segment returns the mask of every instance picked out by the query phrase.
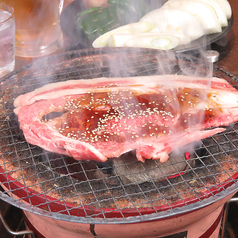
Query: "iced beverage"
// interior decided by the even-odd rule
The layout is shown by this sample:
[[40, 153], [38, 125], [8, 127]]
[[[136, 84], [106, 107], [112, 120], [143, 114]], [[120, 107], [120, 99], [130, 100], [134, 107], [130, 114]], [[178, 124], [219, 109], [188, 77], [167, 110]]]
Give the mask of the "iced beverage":
[[36, 57], [48, 54], [53, 52], [61, 46], [62, 42], [62, 36], [60, 24], [60, 9], [59, 9], [62, 4], [63, 0], [3, 0], [13, 6], [15, 10], [16, 32], [16, 55], [24, 57]]

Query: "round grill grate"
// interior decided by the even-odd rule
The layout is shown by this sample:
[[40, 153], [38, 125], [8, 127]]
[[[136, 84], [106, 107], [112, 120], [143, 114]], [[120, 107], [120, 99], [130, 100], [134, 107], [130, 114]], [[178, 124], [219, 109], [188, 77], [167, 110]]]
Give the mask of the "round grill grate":
[[[180, 54], [181, 55], [167, 54], [155, 50], [133, 49], [96, 49], [67, 52], [48, 59], [40, 60], [35, 63], [7, 76], [1, 81], [0, 98], [0, 180], [5, 191], [0, 193], [0, 197], [7, 202], [26, 210], [53, 218], [88, 223], [125, 223], [149, 220], [162, 218], [189, 211], [205, 206], [237, 190], [238, 165], [237, 136], [238, 122], [229, 127], [225, 132], [206, 139], [194, 150], [177, 157], [172, 156], [168, 163], [162, 164], [156, 161], [143, 163], [136, 161], [130, 153], [122, 157], [119, 164], [112, 159], [103, 164], [86, 161], [76, 161], [71, 158], [47, 152], [36, 146], [31, 145], [26, 142], [18, 124], [17, 118], [13, 112], [13, 101], [18, 95], [23, 94], [49, 83], [74, 79], [83, 79], [101, 77], [120, 77], [160, 74], [199, 74], [199, 76], [208, 76], [209, 66], [205, 61], [190, 55]], [[234, 88], [238, 86], [236, 77], [215, 66], [214, 76], [225, 78]], [[141, 169], [135, 170], [134, 165]]]

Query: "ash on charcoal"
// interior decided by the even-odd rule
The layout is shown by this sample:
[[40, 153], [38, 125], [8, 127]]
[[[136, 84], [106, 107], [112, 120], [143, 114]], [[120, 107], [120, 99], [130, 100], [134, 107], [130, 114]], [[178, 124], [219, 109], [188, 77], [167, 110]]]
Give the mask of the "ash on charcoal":
[[147, 160], [143, 163], [137, 160], [136, 156], [134, 151], [128, 153], [124, 154], [118, 158], [110, 159], [111, 165], [110, 171], [113, 172], [113, 175], [118, 176], [121, 180], [123, 184], [138, 184], [146, 182], [151, 181], [155, 182], [163, 180], [167, 177], [173, 177], [177, 176], [181, 173], [185, 172], [194, 166], [194, 159], [188, 159], [187, 161], [183, 155], [178, 155], [172, 152], [168, 161], [164, 163], [160, 163], [159, 161], [153, 160]]

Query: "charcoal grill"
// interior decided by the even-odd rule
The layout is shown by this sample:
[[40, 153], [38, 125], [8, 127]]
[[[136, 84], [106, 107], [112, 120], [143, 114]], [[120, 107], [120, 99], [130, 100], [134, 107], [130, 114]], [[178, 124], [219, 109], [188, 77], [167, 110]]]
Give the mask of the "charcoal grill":
[[[19, 127], [17, 119], [13, 112], [13, 101], [19, 95], [31, 91], [48, 83], [63, 81], [73, 79], [87, 79], [99, 77], [120, 77], [160, 74], [195, 74], [199, 76], [208, 76], [211, 68], [205, 59], [188, 54], [168, 53], [155, 50], [141, 49], [104, 49], [74, 50], [73, 51], [52, 57], [43, 59], [10, 74], [1, 80], [0, 99], [0, 180], [5, 192], [0, 192], [0, 198], [9, 203], [24, 210], [29, 217], [36, 215], [44, 218], [80, 224], [90, 224], [90, 232], [96, 237], [94, 229], [95, 224], [103, 225], [138, 224], [150, 221], [164, 220], [170, 217], [175, 218], [182, 214], [186, 214], [211, 206], [213, 211], [229, 200], [237, 190], [238, 165], [237, 136], [238, 123], [229, 126], [225, 132], [206, 139], [192, 151], [182, 154], [183, 160], [162, 165], [158, 163], [154, 163], [154, 168], [148, 167], [142, 163], [123, 159], [123, 164], [117, 165], [126, 167], [126, 172], [132, 176], [137, 176], [136, 172], [131, 170], [131, 163], [140, 163], [142, 173], [148, 175], [144, 181], [123, 181], [123, 175], [118, 175], [110, 162], [103, 164], [86, 161], [76, 161], [71, 158], [50, 153], [27, 143]], [[237, 89], [238, 79], [221, 68], [214, 66], [214, 76], [224, 78]], [[162, 167], [171, 166], [175, 168], [171, 174], [164, 174]], [[186, 163], [186, 169], [181, 171], [177, 170], [176, 163]], [[150, 176], [150, 171], [154, 169], [162, 170], [158, 176]], [[144, 236], [147, 237], [159, 237], [155, 231], [155, 236]], [[221, 209], [217, 214], [221, 217]], [[145, 237], [137, 235], [132, 237]], [[201, 216], [205, 216], [204, 212]]]

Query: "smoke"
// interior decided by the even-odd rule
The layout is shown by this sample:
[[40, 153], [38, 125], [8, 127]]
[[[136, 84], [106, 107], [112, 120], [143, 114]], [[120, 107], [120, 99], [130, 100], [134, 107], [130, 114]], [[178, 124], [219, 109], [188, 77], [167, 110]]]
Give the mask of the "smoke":
[[[213, 74], [213, 63], [207, 59], [206, 50], [206, 36], [200, 39], [201, 46], [194, 51], [167, 51], [145, 50], [143, 55], [143, 50], [136, 49], [118, 50], [118, 57], [111, 57], [109, 62], [110, 68], [110, 72], [109, 77], [125, 77], [151, 75], [165, 75], [164, 81], [152, 82], [149, 78], [144, 80], [137, 89], [135, 85], [132, 87], [128, 86], [128, 91], [138, 90], [132, 97], [129, 101], [127, 96], [121, 97], [121, 103], [124, 115], [134, 115], [133, 120], [121, 120], [118, 131], [125, 136], [129, 144], [133, 136], [137, 136], [145, 140], [151, 137], [153, 138], [166, 137], [170, 140], [171, 137], [181, 134], [182, 137], [179, 137], [177, 143], [173, 143], [173, 149], [174, 153], [180, 155], [185, 152], [189, 151], [191, 153], [201, 142], [200, 140], [201, 136], [200, 129], [204, 122], [206, 107], [207, 96], [211, 86], [211, 81], [207, 79], [201, 90], [200, 85], [194, 85], [194, 89], [180, 82], [170, 81], [167, 75], [183, 75], [191, 78], [191, 84], [198, 77], [207, 78], [211, 78]], [[180, 146], [186, 138], [182, 136], [188, 136], [185, 132], [193, 135], [193, 141], [190, 141], [186, 147]], [[146, 93], [142, 85], [146, 88], [151, 88], [151, 92]], [[146, 106], [141, 101], [142, 97], [146, 102]], [[138, 145], [142, 142], [139, 139]], [[138, 112], [144, 112], [139, 115]], [[126, 130], [130, 127], [130, 131]], [[131, 105], [130, 107], [125, 105]]]
[[[204, 121], [205, 103], [207, 99], [207, 93], [210, 88], [209, 80], [202, 90], [192, 89], [188, 87], [180, 82], [170, 81], [170, 77], [166, 77], [166, 75], [183, 75], [191, 77], [191, 84], [196, 77], [211, 77], [213, 68], [211, 63], [207, 61], [205, 56], [206, 48], [206, 37], [197, 41], [199, 47], [194, 51], [192, 43], [187, 45], [187, 50], [179, 51], [161, 51], [135, 48], [133, 49], [108, 49], [99, 51], [99, 56], [95, 57], [91, 54], [91, 61], [85, 61], [86, 57], [79, 58], [77, 63], [80, 71], [88, 70], [87, 78], [95, 76], [99, 71], [102, 76], [114, 78], [115, 77], [139, 77], [149, 75], [165, 75], [164, 81], [157, 82], [145, 77], [143, 81], [140, 79], [131, 85], [127, 85], [122, 88], [113, 89], [110, 96], [107, 89], [103, 95], [104, 99], [108, 98], [101, 103], [111, 108], [111, 112], [107, 110], [107, 118], [99, 125], [104, 129], [111, 125], [113, 128], [106, 133], [105, 131], [101, 132], [114, 139], [129, 142], [138, 140], [138, 145], [142, 139], [148, 142], [148, 138], [157, 139], [162, 136], [172, 136], [189, 130], [195, 134], [199, 131], [197, 125], [201, 125]], [[44, 73], [45, 79], [44, 83], [49, 83], [51, 78], [46, 76], [58, 74], [56, 70], [47, 59], [45, 59], [44, 70], [37, 70], [40, 74]], [[59, 68], [65, 66], [65, 71], [69, 70], [67, 63], [61, 64], [58, 58]], [[42, 67], [42, 64], [36, 61], [33, 68]], [[180, 149], [175, 144], [176, 153], [181, 153]], [[93, 100], [98, 99], [96, 95], [96, 99], [92, 97], [88, 104], [93, 104]], [[156, 7], [158, 7], [158, 3], [162, 5], [162, 1], [158, 1]], [[197, 106], [201, 110], [194, 111]], [[119, 95], [114, 93], [119, 90]], [[187, 100], [186, 105], [182, 100]], [[193, 136], [195, 141], [196, 135]], [[151, 3], [155, 1], [147, 1]], [[199, 133], [197, 138], [199, 141]]]

